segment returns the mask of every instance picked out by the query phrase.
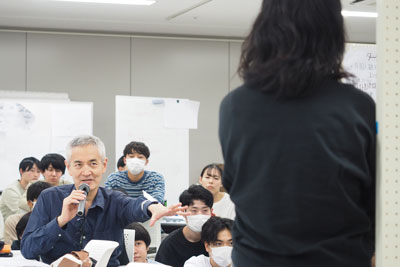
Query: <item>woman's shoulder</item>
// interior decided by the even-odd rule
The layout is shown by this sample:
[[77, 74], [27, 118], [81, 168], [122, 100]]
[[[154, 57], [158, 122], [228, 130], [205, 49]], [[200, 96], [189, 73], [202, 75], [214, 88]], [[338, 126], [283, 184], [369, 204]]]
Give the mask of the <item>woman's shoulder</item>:
[[235, 217], [235, 207], [233, 202], [232, 202], [228, 193], [224, 193], [224, 195], [221, 199], [221, 200], [213, 204], [213, 211], [217, 216], [225, 218], [234, 219]]
[[251, 89], [248, 85], [244, 83], [238, 87], [232, 90], [227, 94], [225, 98], [232, 98], [234, 99], [243, 97], [244, 95], [248, 95], [250, 91], [255, 93], [258, 91], [254, 89]]
[[355, 99], [357, 103], [361, 103], [373, 106], [375, 105], [375, 102], [371, 95], [356, 87], [353, 84], [339, 81], [333, 81], [331, 80], [326, 83], [327, 87], [331, 89], [332, 94], [336, 94], [339, 98], [341, 96], [349, 101], [354, 101]]
[[221, 200], [222, 200], [226, 202], [233, 203], [231, 200], [231, 199], [230, 195], [226, 192], [222, 192], [224, 193], [224, 195]]
[[266, 99], [270, 99], [269, 95], [261, 93], [262, 92], [252, 88], [245, 84], [244, 84], [229, 92], [223, 99], [221, 103], [220, 110], [222, 112], [228, 112], [225, 114], [232, 114], [232, 110], [240, 109], [247, 104], [252, 104], [256, 101], [263, 101]]

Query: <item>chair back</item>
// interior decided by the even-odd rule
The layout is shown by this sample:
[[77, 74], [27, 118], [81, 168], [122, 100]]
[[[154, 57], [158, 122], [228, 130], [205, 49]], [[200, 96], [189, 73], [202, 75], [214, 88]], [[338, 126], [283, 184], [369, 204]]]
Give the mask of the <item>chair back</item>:
[[133, 262], [134, 258], [134, 253], [135, 235], [135, 230], [131, 229], [124, 229], [124, 239], [125, 247], [129, 261], [132, 262]]

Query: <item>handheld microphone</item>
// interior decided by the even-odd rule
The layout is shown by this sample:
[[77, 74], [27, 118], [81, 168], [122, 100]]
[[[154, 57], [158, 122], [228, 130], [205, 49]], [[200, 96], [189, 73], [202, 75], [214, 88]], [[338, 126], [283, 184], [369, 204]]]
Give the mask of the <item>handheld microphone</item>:
[[[83, 200], [79, 201], [78, 209], [77, 214], [79, 216], [83, 216], [85, 212], [85, 210], [86, 198]], [[84, 183], [79, 186], [78, 190], [81, 190], [85, 192], [83, 193], [87, 196], [90, 190], [89, 185], [85, 183]]]

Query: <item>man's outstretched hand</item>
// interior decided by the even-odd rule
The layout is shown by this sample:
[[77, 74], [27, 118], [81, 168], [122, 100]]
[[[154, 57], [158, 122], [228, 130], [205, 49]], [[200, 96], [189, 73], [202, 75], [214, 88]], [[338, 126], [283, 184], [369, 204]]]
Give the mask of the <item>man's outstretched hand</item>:
[[154, 225], [156, 221], [165, 216], [181, 215], [185, 215], [187, 214], [183, 211], [188, 208], [186, 207], [188, 206], [181, 207], [182, 204], [180, 203], [167, 207], [164, 206], [159, 203], [155, 204], [152, 204], [148, 206], [148, 210], [151, 212], [152, 216], [150, 220], [150, 226]]

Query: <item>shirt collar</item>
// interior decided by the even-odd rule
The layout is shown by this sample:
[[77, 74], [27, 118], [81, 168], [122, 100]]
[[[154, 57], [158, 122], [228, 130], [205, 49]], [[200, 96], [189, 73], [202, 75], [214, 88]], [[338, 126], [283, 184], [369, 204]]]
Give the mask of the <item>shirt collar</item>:
[[103, 209], [104, 209], [104, 196], [102, 191], [100, 187], [99, 187], [97, 191], [97, 193], [90, 208], [93, 208], [97, 206]]

